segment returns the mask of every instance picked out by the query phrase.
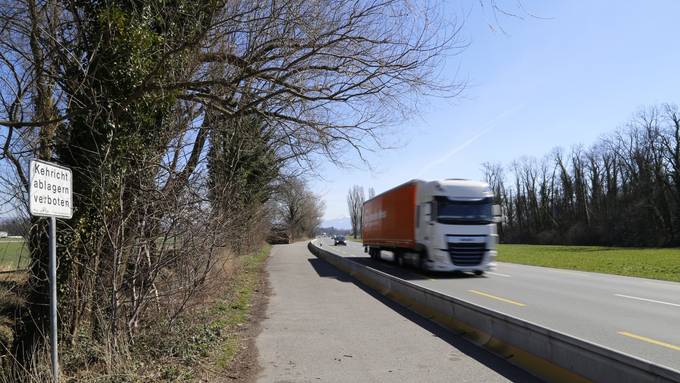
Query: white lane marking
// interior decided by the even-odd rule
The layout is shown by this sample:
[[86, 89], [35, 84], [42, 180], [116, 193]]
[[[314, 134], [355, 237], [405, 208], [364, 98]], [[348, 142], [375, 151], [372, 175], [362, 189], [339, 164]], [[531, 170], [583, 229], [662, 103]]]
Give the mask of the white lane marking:
[[594, 278], [603, 277], [600, 275], [590, 275], [585, 272], [576, 270], [560, 269], [554, 269], [546, 267], [545, 268], [549, 269], [550, 272], [552, 272], [560, 274], [564, 274], [576, 277], [587, 278]]
[[614, 294], [615, 296], [632, 299], [638, 300], [645, 301], [662, 304], [671, 306], [680, 307], [680, 304], [673, 303], [661, 301], [650, 299], [632, 296], [620, 294]]
[[596, 280], [605, 280], [609, 281], [613, 280], [617, 282], [628, 283], [640, 283], [665, 287], [670, 288], [680, 288], [680, 282], [676, 282], [668, 281], [669, 282], [650, 280], [647, 278], [632, 276], [609, 274], [568, 269], [558, 269], [545, 266], [538, 266], [518, 264], [503, 263], [504, 268], [508, 267], [512, 268], [514, 266], [537, 269], [544, 271], [565, 274], [578, 277], [589, 278]]
[[572, 276], [587, 278], [600, 278], [621, 277], [617, 275], [597, 273], [578, 270], [553, 268], [546, 266], [539, 266], [519, 264], [515, 264], [503, 263], [504, 268], [509, 267], [518, 266], [521, 268], [528, 268], [537, 269], [541, 271], [562, 274], [566, 274]]
[[653, 285], [666, 287], [673, 288], [680, 288], [680, 283], [675, 282], [677, 283], [676, 284], [660, 282], [652, 281], [643, 281], [644, 283]]
[[487, 275], [488, 274], [504, 277], [511, 277], [510, 275], [506, 274], [505, 274], [494, 272], [487, 271]]

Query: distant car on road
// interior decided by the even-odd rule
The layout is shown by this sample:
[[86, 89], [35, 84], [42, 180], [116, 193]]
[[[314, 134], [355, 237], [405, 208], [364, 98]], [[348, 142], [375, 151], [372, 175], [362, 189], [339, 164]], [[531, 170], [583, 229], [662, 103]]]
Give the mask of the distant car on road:
[[339, 235], [334, 238], [334, 244], [335, 246], [340, 245], [346, 245], [345, 237]]

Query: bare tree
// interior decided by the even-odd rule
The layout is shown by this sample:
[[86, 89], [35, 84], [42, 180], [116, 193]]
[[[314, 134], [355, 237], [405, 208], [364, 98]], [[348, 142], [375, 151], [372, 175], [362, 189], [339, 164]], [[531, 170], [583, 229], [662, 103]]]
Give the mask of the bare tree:
[[356, 240], [358, 234], [362, 231], [363, 204], [365, 201], [365, 196], [363, 187], [355, 185], [348, 191], [347, 201], [350, 218], [352, 229], [352, 234]]
[[278, 186], [274, 199], [277, 211], [277, 215], [274, 219], [276, 224], [284, 225], [288, 231], [290, 238], [294, 240], [305, 236], [312, 237], [319, 226], [323, 215], [324, 206], [322, 201], [308, 189], [305, 183], [299, 179], [296, 178], [287, 180]]
[[[482, 164], [482, 169], [485, 181], [489, 184], [495, 197], [495, 203], [499, 204], [504, 211], [502, 211], [502, 216], [508, 217], [509, 212], [508, 211], [506, 202], [507, 198], [504, 182], [505, 176], [503, 166], [499, 163], [492, 163], [486, 162]], [[500, 237], [503, 237], [503, 224], [498, 225]]]
[[368, 192], [368, 198], [371, 199], [375, 197], [376, 193], [375, 194], [375, 189], [373, 187], [369, 187]]

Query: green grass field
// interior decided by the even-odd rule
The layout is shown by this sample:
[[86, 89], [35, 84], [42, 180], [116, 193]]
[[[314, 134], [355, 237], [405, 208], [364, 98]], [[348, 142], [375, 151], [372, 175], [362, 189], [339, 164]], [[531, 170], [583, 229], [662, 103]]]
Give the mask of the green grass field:
[[632, 276], [680, 282], [680, 248], [630, 248], [587, 246], [521, 245], [517, 244], [499, 244], [497, 261], [539, 266], [614, 274], [628, 276]]
[[24, 241], [15, 239], [0, 239], [0, 271], [5, 271], [26, 268], [29, 262], [29, 254]]

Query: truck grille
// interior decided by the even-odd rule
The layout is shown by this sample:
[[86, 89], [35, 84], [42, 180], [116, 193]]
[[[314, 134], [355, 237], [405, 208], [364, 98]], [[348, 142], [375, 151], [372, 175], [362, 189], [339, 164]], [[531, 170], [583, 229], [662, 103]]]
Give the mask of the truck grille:
[[448, 249], [451, 261], [454, 265], [461, 266], [475, 266], [482, 263], [485, 251], [485, 243], [454, 243], [448, 242]]

